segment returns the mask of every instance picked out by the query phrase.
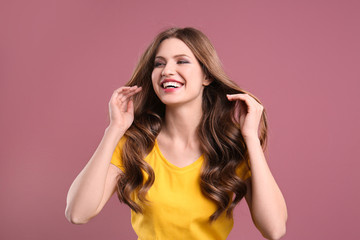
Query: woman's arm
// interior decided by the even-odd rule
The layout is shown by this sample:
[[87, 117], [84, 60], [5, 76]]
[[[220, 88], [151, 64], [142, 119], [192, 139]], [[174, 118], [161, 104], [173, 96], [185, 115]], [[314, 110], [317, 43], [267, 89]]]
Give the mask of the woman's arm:
[[263, 151], [257, 136], [252, 138], [248, 137], [245, 141], [248, 149], [250, 159], [251, 171], [252, 175], [247, 182], [248, 191], [245, 197], [252, 215], [253, 222], [265, 238], [270, 239], [279, 239], [286, 233], [287, 210], [285, 200], [274, 178], [273, 177], [265, 159]]
[[108, 127], [105, 132], [104, 136], [94, 154], [84, 168], [75, 179], [70, 188], [67, 197], [67, 204], [65, 214], [67, 219], [72, 223], [79, 224], [83, 224], [89, 221], [93, 217], [97, 215], [116, 189], [116, 178], [119, 173], [120, 169], [116, 169], [117, 167], [111, 164], [110, 161], [115, 148], [120, 139], [123, 134], [120, 130], [112, 127]]
[[248, 191], [245, 196], [252, 216], [253, 222], [265, 238], [270, 239], [279, 239], [286, 233], [287, 209], [286, 204], [283, 196], [267, 164], [258, 136], [258, 130], [261, 117], [264, 107], [253, 98], [247, 94], [234, 94], [227, 96], [230, 101], [238, 101], [240, 106], [239, 113], [239, 122], [241, 129], [248, 151], [252, 175], [246, 183]]
[[70, 188], [67, 197], [67, 204], [65, 214], [67, 219], [71, 222], [77, 224], [82, 224], [87, 222], [93, 217], [97, 215], [114, 192], [116, 188], [117, 179], [120, 169], [110, 163], [115, 148], [121, 138], [132, 123], [134, 118], [134, 114], [133, 103], [131, 97], [142, 90], [135, 86], [133, 87], [123, 87], [116, 90], [113, 94], [109, 102], [110, 124], [106, 130], [101, 142], [91, 158], [84, 168], [76, 178]]

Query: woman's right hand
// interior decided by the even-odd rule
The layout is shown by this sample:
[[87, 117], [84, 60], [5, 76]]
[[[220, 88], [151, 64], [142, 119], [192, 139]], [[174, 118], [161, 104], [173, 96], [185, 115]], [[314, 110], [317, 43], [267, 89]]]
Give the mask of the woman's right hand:
[[136, 86], [129, 87], [125, 86], [115, 90], [111, 98], [109, 103], [110, 125], [118, 127], [125, 131], [130, 127], [134, 119], [134, 108], [133, 103], [132, 96], [140, 92], [142, 88], [135, 85]]

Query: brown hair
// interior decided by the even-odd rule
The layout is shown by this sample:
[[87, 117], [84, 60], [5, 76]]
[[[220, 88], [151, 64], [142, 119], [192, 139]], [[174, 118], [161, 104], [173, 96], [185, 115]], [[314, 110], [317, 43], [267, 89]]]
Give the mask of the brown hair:
[[[134, 122], [125, 134], [126, 141], [123, 147], [122, 156], [124, 171], [118, 179], [118, 198], [136, 212], [142, 212], [142, 207], [132, 200], [131, 196], [135, 196], [142, 202], [146, 201], [146, 193], [152, 185], [155, 178], [154, 173], [150, 165], [144, 161], [144, 157], [150, 152], [154, 145], [155, 140], [161, 129], [165, 113], [165, 106], [157, 97], [152, 86], [151, 76], [154, 66], [154, 59], [161, 42], [169, 38], [177, 38], [184, 42], [191, 50], [199, 62], [208, 78], [213, 82], [204, 88], [202, 105], [203, 115], [197, 130], [205, 160], [201, 171], [200, 184], [202, 193], [209, 199], [215, 202], [218, 209], [210, 216], [209, 221], [217, 219], [225, 210], [228, 217], [232, 217], [232, 212], [235, 206], [246, 194], [246, 185], [236, 174], [237, 167], [244, 162], [248, 165], [248, 151], [239, 127], [238, 121], [234, 118], [237, 105], [226, 98], [226, 94], [246, 93], [252, 96], [260, 103], [258, 99], [248, 92], [238, 87], [225, 73], [215, 50], [207, 37], [199, 30], [192, 28], [171, 28], [158, 34], [142, 56], [127, 86], [137, 85], [143, 88], [141, 92], [134, 96], [134, 103], [135, 111]], [[261, 145], [265, 149], [267, 134], [266, 114], [264, 109], [260, 125], [259, 137]]]

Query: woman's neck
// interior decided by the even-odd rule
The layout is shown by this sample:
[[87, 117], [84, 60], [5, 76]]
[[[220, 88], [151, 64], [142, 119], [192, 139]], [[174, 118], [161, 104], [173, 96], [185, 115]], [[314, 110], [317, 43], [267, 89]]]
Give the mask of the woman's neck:
[[202, 114], [202, 110], [201, 106], [192, 107], [186, 106], [168, 107], [168, 105], [166, 108], [164, 125], [163, 126], [160, 134], [167, 139], [171, 139], [172, 141], [181, 142], [186, 145], [191, 144], [198, 143], [197, 128], [201, 120]]

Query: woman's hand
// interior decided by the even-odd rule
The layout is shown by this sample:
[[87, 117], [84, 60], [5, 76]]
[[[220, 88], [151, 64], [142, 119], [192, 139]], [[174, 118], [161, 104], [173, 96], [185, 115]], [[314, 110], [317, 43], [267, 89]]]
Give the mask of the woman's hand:
[[134, 108], [133, 103], [132, 96], [140, 92], [142, 87], [133, 86], [131, 87], [122, 87], [114, 91], [109, 103], [110, 125], [118, 127], [125, 131], [130, 127], [134, 119]]
[[227, 97], [229, 101], [237, 101], [237, 108], [235, 116], [239, 123], [241, 132], [244, 138], [254, 137], [258, 138], [258, 131], [261, 118], [263, 110], [263, 106], [254, 99], [254, 98], [247, 94], [228, 94]]

